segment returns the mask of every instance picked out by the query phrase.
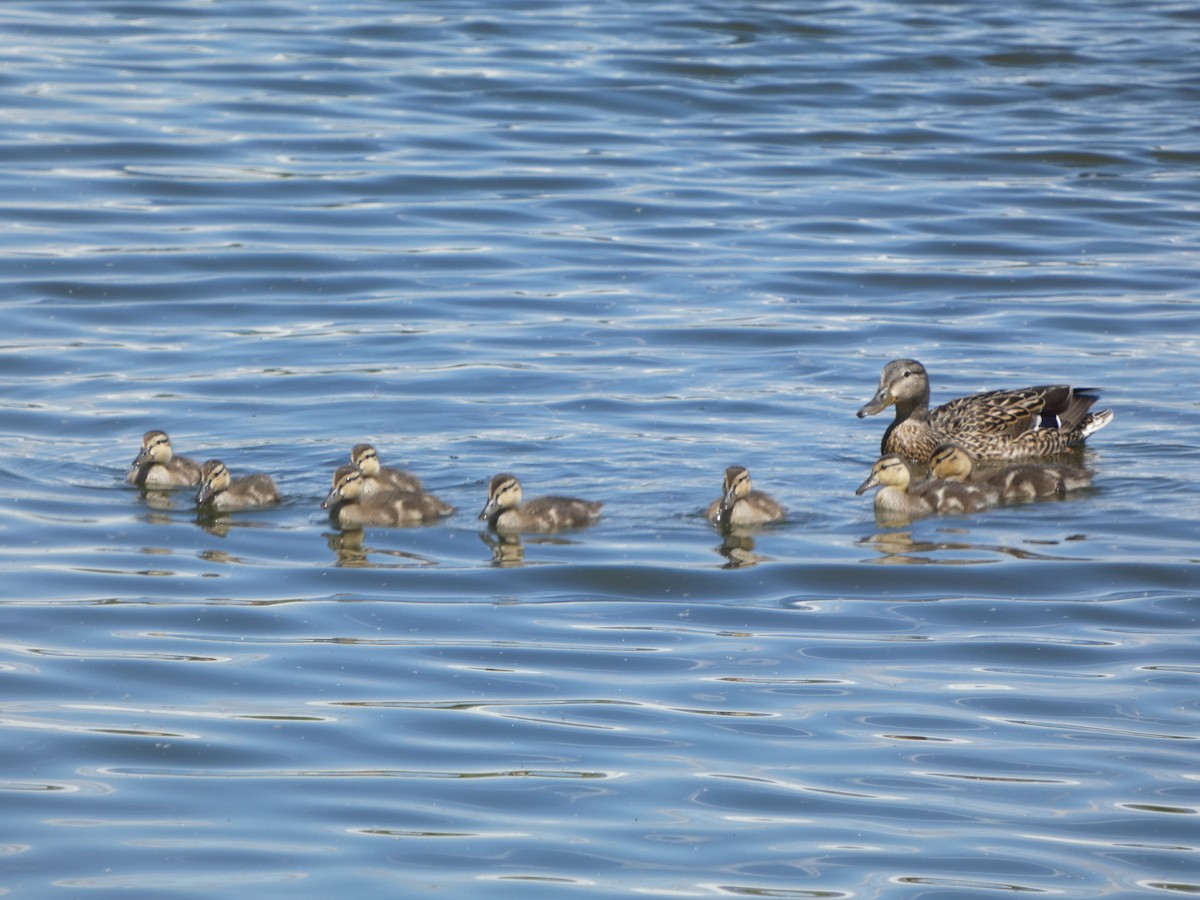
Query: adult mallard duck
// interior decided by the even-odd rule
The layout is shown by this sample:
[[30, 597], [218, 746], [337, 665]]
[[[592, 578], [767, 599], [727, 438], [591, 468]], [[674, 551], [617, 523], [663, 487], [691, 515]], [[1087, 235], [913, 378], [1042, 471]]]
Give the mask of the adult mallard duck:
[[1000, 499], [1007, 504], [1064, 495], [1068, 492], [1089, 487], [1092, 482], [1091, 472], [1080, 467], [1064, 464], [1038, 464], [1028, 463], [1004, 466], [983, 471], [976, 471], [971, 453], [956, 444], [943, 444], [936, 449], [929, 460], [931, 475], [935, 478], [972, 485], [990, 486], [999, 491]]
[[913, 461], [925, 462], [940, 444], [952, 441], [964, 447], [979, 461], [1033, 458], [1061, 454], [1080, 446], [1089, 435], [1108, 424], [1113, 418], [1112, 410], [1088, 411], [1098, 399], [1098, 389], [1055, 385], [985, 392], [955, 399], [931, 410], [929, 378], [922, 364], [909, 358], [890, 361], [883, 369], [877, 393], [856, 412], [859, 418], [878, 413], [893, 403], [897, 411], [881, 442], [881, 454], [897, 453]]
[[724, 475], [722, 496], [711, 502], [706, 511], [706, 517], [716, 525], [727, 527], [759, 525], [779, 521], [785, 517], [785, 509], [767, 493], [754, 490], [748, 469], [735, 465], [727, 468]]

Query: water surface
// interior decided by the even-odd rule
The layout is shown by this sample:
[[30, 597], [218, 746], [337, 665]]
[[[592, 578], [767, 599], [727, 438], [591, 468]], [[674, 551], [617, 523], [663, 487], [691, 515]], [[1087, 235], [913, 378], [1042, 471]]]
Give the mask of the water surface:
[[[715, 896], [961, 898], [1019, 892], [1084, 898], [1196, 893], [1197, 463], [1199, 351], [1196, 11], [1187, 4], [679, 3], [71, 3], [24, 0], [0, 8], [0, 280], [0, 530], [4, 560], [0, 889], [16, 896]], [[855, 489], [875, 457], [886, 418], [855, 419], [885, 361], [912, 355], [930, 369], [935, 403], [975, 390], [1061, 381], [1101, 387], [1117, 418], [1078, 459], [1096, 472], [1096, 488], [1067, 499], [882, 528]], [[338, 534], [319, 508], [332, 472], [362, 440], [460, 508], [439, 526]], [[188, 492], [145, 496], [122, 482], [143, 430], [165, 428], [180, 452], [275, 476], [287, 499], [278, 507], [214, 520], [196, 517]], [[502, 544], [479, 528], [490, 475], [514, 471], [528, 491], [604, 499], [605, 517], [588, 531]], [[700, 515], [733, 462], [789, 507], [787, 522], [726, 541]]]

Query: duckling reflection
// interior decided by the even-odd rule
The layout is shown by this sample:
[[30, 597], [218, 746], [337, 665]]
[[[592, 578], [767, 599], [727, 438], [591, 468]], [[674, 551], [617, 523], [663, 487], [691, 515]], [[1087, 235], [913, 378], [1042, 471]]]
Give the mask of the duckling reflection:
[[150, 430], [143, 435], [141, 449], [126, 476], [127, 483], [158, 490], [195, 486], [201, 482], [201, 467], [190, 457], [175, 455], [168, 435], [160, 430]]
[[734, 530], [724, 534], [722, 543], [715, 548], [716, 552], [726, 558], [727, 562], [722, 568], [732, 569], [752, 566], [770, 558], [755, 552], [755, 538], [747, 533]]
[[600, 518], [603, 502], [587, 501], [576, 498], [553, 496], [541, 497], [522, 503], [522, 487], [516, 477], [510, 474], [497, 474], [490, 480], [488, 501], [478, 518], [487, 521], [489, 528], [499, 533], [546, 532], [585, 527], [593, 524]]
[[782, 520], [786, 514], [784, 508], [768, 494], [753, 489], [750, 473], [745, 467], [736, 465], [726, 468], [724, 475], [722, 496], [711, 502], [706, 511], [706, 517], [717, 526], [725, 528], [762, 525]]
[[981, 487], [996, 491], [1000, 500], [1006, 503], [1016, 503], [1051, 497], [1064, 497], [1068, 492], [1090, 487], [1092, 483], [1092, 475], [1087, 469], [1067, 464], [1042, 464], [1028, 463], [1004, 466], [982, 471], [976, 470], [974, 458], [965, 448], [953, 443], [939, 445], [930, 458], [931, 473], [939, 479]]
[[437, 564], [436, 560], [412, 552], [383, 548], [365, 546], [365, 532], [360, 529], [343, 530], [325, 534], [327, 544], [336, 556], [335, 565], [340, 568], [408, 568], [432, 566]]
[[519, 533], [501, 533], [486, 531], [480, 533], [480, 539], [490, 548], [493, 566], [506, 567], [523, 565], [525, 561], [525, 548]]

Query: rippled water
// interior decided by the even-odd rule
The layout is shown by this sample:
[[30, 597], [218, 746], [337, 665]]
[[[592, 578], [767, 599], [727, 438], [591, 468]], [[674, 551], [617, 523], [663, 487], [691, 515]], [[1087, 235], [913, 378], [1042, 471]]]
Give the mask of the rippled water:
[[[691, 896], [964, 898], [1014, 892], [1085, 898], [1198, 893], [1197, 510], [1200, 350], [1197, 12], [1192, 4], [745, 3], [69, 2], [21, 0], [0, 6], [0, 279], [0, 533], [3, 537], [0, 890], [19, 896]], [[875, 456], [886, 418], [854, 419], [890, 357], [922, 359], [937, 402], [978, 389], [1060, 381], [1101, 386], [1117, 418], [1086, 450], [1097, 487], [1069, 499], [881, 528], [855, 489]], [[332, 472], [363, 439], [460, 508], [440, 526], [339, 535], [319, 508]], [[188, 494], [142, 495], [122, 482], [143, 430], [166, 428], [181, 452], [275, 475], [287, 498], [277, 509], [197, 520]], [[596, 528], [511, 544], [486, 536], [475, 517], [495, 471], [517, 472], [529, 493], [566, 493], [607, 501]], [[700, 516], [734, 462], [790, 508], [786, 523], [724, 542]]]

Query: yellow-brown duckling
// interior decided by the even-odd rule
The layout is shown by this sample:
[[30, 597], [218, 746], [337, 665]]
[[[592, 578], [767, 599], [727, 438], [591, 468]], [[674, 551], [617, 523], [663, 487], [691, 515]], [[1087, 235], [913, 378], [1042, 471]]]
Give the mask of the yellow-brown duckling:
[[164, 489], [195, 486], [201, 482], [201, 467], [191, 458], [174, 454], [168, 434], [159, 430], [150, 430], [143, 435], [141, 449], [125, 478], [128, 483], [154, 489]]
[[710, 503], [706, 511], [706, 517], [716, 525], [727, 527], [762, 525], [782, 520], [786, 514], [784, 507], [768, 494], [753, 489], [750, 473], [745, 467], [735, 465], [727, 468], [724, 475], [722, 496]]
[[454, 512], [456, 508], [431, 494], [418, 491], [378, 490], [368, 495], [364, 492], [368, 479], [356, 465], [346, 465], [338, 468], [334, 474], [332, 488], [320, 506], [329, 510], [330, 517], [343, 529], [359, 529], [369, 526], [399, 527], [431, 523]]
[[497, 474], [490, 480], [488, 501], [479, 516], [479, 520], [486, 520], [490, 528], [501, 533], [546, 532], [583, 527], [593, 524], [600, 516], [603, 503], [573, 498], [554, 496], [539, 497], [522, 504], [522, 488], [517, 478], [510, 474]]
[[350, 457], [351, 464], [357, 467], [364, 476], [361, 483], [361, 495], [366, 496], [382, 491], [409, 491], [418, 492], [422, 490], [421, 482], [416, 476], [395, 468], [381, 466], [375, 446], [363, 443], [353, 447]]
[[914, 484], [908, 462], [899, 454], [887, 454], [875, 462], [870, 474], [856, 490], [858, 496], [875, 486], [882, 488], [875, 495], [874, 506], [877, 513], [915, 517], [936, 513], [970, 513], [994, 504], [998, 499], [998, 493], [994, 488], [929, 479]]
[[1007, 504], [1063, 495], [1070, 491], [1090, 487], [1092, 483], [1091, 473], [1081, 467], [1065, 464], [1017, 464], [984, 471], [976, 471], [973, 456], [964, 448], [956, 444], [947, 443], [937, 447], [930, 459], [931, 474], [936, 478], [976, 486], [988, 486], [998, 491], [1000, 500]]
[[201, 466], [201, 485], [196, 497], [197, 506], [209, 505], [211, 509], [222, 511], [238, 510], [272, 505], [280, 502], [281, 497], [273, 480], [269, 475], [258, 473], [233, 479], [224, 463], [219, 460], [208, 460]]

